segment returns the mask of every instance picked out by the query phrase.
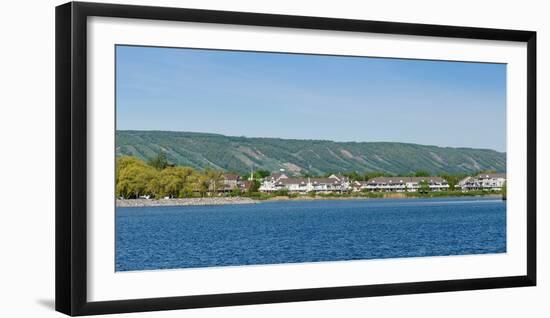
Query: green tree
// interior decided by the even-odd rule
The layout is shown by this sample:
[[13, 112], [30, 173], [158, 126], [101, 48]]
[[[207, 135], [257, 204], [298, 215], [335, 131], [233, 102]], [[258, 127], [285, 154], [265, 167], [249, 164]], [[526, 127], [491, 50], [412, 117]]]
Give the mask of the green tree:
[[195, 194], [195, 192], [198, 192], [199, 186], [200, 174], [196, 171], [191, 168], [186, 168], [192, 171], [185, 178], [183, 187], [180, 192], [180, 196], [183, 197], [193, 197]]
[[428, 181], [424, 180], [421, 180], [419, 183], [419, 193], [423, 194], [427, 194], [430, 190]]
[[[253, 179], [262, 179], [270, 175], [271, 174], [269, 171], [265, 170], [257, 170], [259, 171], [255, 171], [251, 174], [253, 175]], [[250, 173], [244, 173], [246, 174], [242, 174], [241, 176], [243, 180], [249, 180], [250, 176]]]
[[232, 189], [230, 193], [230, 196], [233, 197], [237, 197], [242, 195], [242, 190], [237, 187], [233, 189]]
[[197, 189], [201, 196], [205, 196], [208, 194], [215, 195], [222, 186], [223, 185], [222, 178], [222, 172], [209, 169], [200, 174], [201, 175], [197, 179]]
[[158, 170], [162, 170], [168, 167], [168, 163], [166, 155], [163, 151], [160, 151], [155, 157], [148, 161], [148, 164]]
[[211, 194], [216, 194], [220, 188], [221, 189], [223, 187], [222, 176], [223, 173], [220, 171], [211, 170], [207, 175], [209, 179], [210, 183]]
[[256, 175], [260, 178], [264, 178], [270, 175], [271, 173], [269, 171], [265, 170], [259, 170], [255, 172], [255, 177]]
[[148, 183], [153, 179], [154, 179], [157, 173], [155, 169], [136, 158], [128, 157], [121, 157], [117, 159], [116, 167], [115, 180], [116, 183], [115, 188], [116, 195], [119, 197], [128, 198], [137, 198], [142, 195], [150, 194], [148, 191]]
[[172, 198], [175, 197], [181, 197], [188, 196], [190, 185], [193, 181], [193, 177], [194, 170], [188, 167], [168, 167], [159, 172], [156, 178], [150, 181], [149, 185], [151, 190], [155, 192], [159, 197], [163, 197], [167, 196]]
[[209, 189], [210, 183], [207, 176], [204, 174], [199, 174], [198, 178], [196, 180], [196, 185], [195, 187], [200, 196], [203, 197], [208, 193]]
[[444, 179], [446, 180], [449, 185], [449, 190], [454, 191], [458, 182], [467, 176], [466, 174], [454, 174], [456, 175], [450, 174], [440, 174], [439, 176]]
[[343, 173], [343, 175], [347, 177], [351, 180], [356, 181], [360, 181], [364, 180], [364, 176], [360, 175], [358, 172], [354, 171], [350, 172]]
[[146, 191], [156, 198], [161, 198], [162, 196], [163, 186], [162, 186], [160, 174], [157, 173], [147, 184], [146, 187]]
[[249, 190], [250, 193], [254, 193], [258, 192], [261, 185], [261, 184], [258, 180], [254, 179], [253, 181], [252, 179], [252, 183]]
[[430, 173], [426, 171], [422, 170], [418, 170], [420, 171], [415, 171], [413, 175], [415, 177], [426, 177], [430, 176]]

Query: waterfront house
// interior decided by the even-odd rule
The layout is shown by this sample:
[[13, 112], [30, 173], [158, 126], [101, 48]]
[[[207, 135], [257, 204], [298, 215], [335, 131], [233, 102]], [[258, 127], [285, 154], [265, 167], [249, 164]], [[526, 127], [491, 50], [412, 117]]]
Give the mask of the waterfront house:
[[264, 192], [273, 192], [279, 190], [278, 186], [276, 186], [276, 184], [280, 179], [284, 178], [284, 179], [288, 178], [285, 174], [281, 173], [272, 173], [271, 175], [264, 178], [260, 186], [259, 191]]
[[289, 191], [290, 192], [301, 193], [305, 193], [311, 190], [311, 187], [309, 182], [308, 179], [304, 178], [298, 178], [289, 177], [285, 178], [280, 178], [275, 184], [276, 189], [279, 190], [285, 189]]
[[474, 176], [470, 176], [460, 180], [457, 186], [464, 191], [477, 190], [496, 191], [500, 191], [506, 182], [506, 174], [502, 173], [484, 173]]
[[343, 192], [348, 191], [348, 184], [343, 180], [345, 179], [340, 179], [334, 176], [331, 176], [327, 178], [310, 178], [311, 187], [313, 192], [314, 191], [317, 193], [322, 193]]
[[283, 188], [283, 183], [279, 182], [281, 180], [290, 178], [287, 175], [282, 172], [275, 172], [268, 176], [263, 179], [259, 189], [259, 191], [264, 192], [274, 192], [279, 190]]
[[397, 176], [393, 177], [378, 177], [370, 179], [366, 183], [361, 185], [358, 189], [373, 192], [416, 192], [420, 190], [423, 183], [426, 183], [429, 191], [441, 191], [448, 190], [449, 186], [446, 180], [440, 177], [435, 176], [421, 177], [406, 177]]
[[242, 181], [240, 176], [236, 174], [232, 173], [225, 173], [220, 176], [219, 180], [212, 180], [209, 188], [211, 192], [215, 189], [217, 193], [225, 193], [233, 191], [235, 189], [239, 188], [239, 183]]
[[215, 188], [215, 192], [220, 195], [225, 193], [226, 194], [236, 190], [240, 190], [241, 192], [245, 192], [249, 191], [253, 183], [253, 182], [249, 180], [245, 180], [240, 176], [236, 174], [232, 173], [223, 173], [218, 180], [212, 180], [210, 183], [209, 190], [212, 194]]

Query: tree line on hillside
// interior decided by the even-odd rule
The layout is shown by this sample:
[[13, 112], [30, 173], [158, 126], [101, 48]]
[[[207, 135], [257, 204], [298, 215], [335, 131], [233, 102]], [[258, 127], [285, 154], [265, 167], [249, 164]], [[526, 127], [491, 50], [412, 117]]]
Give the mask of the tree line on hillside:
[[[201, 171], [188, 167], [169, 164], [165, 154], [161, 151], [157, 156], [147, 162], [132, 156], [121, 156], [116, 159], [116, 196], [120, 198], [138, 198], [144, 196], [159, 198], [169, 197], [171, 198], [200, 197], [215, 195], [223, 187], [223, 171], [211, 169], [206, 169]], [[241, 175], [242, 180], [252, 179], [250, 188], [248, 190], [249, 194], [258, 192], [261, 180], [272, 173], [266, 170], [259, 170], [250, 173]], [[380, 172], [366, 172], [362, 174], [355, 172], [344, 172], [343, 175], [354, 181], [367, 181], [373, 178], [383, 176], [392, 177], [396, 175]], [[468, 175], [462, 174], [440, 174], [449, 184], [450, 190], [454, 190], [457, 183]], [[406, 176], [431, 176], [427, 171], [417, 171]], [[243, 194], [240, 189], [236, 188], [229, 194], [234, 196]], [[327, 177], [331, 174], [317, 176], [302, 173], [301, 177]], [[482, 171], [488, 173], [493, 171]]]

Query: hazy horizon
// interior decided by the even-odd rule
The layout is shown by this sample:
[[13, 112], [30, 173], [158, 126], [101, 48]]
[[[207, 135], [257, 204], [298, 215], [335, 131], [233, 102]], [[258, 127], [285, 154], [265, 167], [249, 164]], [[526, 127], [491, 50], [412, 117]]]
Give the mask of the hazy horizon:
[[239, 137], [311, 140], [328, 140], [336, 142], [394, 142], [457, 148], [491, 149], [500, 152], [506, 152], [506, 65], [501, 64], [314, 55], [151, 47], [117, 46], [116, 79], [117, 130], [149, 130], [205, 133]]

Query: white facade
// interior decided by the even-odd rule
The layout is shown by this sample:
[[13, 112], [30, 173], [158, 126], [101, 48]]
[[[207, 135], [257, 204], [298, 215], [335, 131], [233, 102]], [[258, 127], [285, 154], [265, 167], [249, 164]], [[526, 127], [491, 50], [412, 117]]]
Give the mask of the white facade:
[[398, 177], [382, 177], [374, 178], [362, 184], [359, 190], [373, 192], [417, 192], [422, 186], [423, 181], [427, 184], [429, 191], [444, 191], [449, 189], [449, 186], [446, 180], [440, 177], [431, 176], [425, 177]]
[[[425, 183], [429, 192], [445, 191], [449, 190], [449, 185], [445, 179], [436, 176], [420, 177], [381, 177], [373, 178], [368, 181], [350, 181], [347, 177], [332, 175], [327, 178], [299, 178], [289, 177], [284, 174], [277, 173], [265, 178], [261, 184], [259, 191], [264, 192], [273, 192], [281, 190], [288, 190], [289, 192], [305, 194], [312, 191], [318, 193], [347, 192], [357, 192], [361, 191], [374, 192], [417, 192], [422, 188], [422, 184]], [[460, 181], [456, 186], [464, 191], [475, 190], [479, 190], [500, 191], [506, 182], [506, 178], [505, 174], [481, 174], [474, 177], [468, 177]]]
[[473, 177], [467, 177], [460, 181], [457, 186], [461, 188], [464, 191], [475, 190], [498, 191], [502, 190], [502, 188], [506, 183], [506, 174], [480, 174]]
[[265, 178], [260, 186], [259, 191], [264, 192], [273, 192], [281, 190], [287, 190], [294, 193], [300, 193], [304, 194], [313, 191], [319, 193], [344, 192], [351, 191], [352, 189], [349, 180], [345, 177], [332, 175], [328, 178], [290, 178], [285, 175], [280, 175], [276, 174]]
[[447, 181], [440, 177], [384, 177], [374, 178], [368, 181], [350, 181], [347, 177], [332, 175], [327, 178], [290, 178], [285, 175], [276, 174], [264, 179], [259, 189], [261, 192], [273, 192], [285, 189], [291, 192], [304, 194], [313, 191], [317, 193], [348, 192], [357, 192], [361, 191], [378, 192], [417, 192], [421, 187], [422, 182], [426, 182], [428, 187], [429, 191], [442, 191], [450, 189]]

